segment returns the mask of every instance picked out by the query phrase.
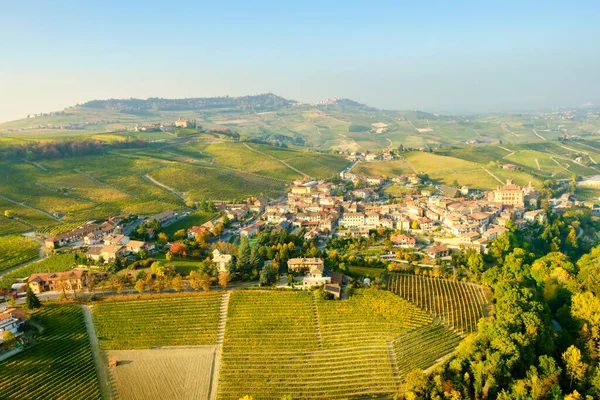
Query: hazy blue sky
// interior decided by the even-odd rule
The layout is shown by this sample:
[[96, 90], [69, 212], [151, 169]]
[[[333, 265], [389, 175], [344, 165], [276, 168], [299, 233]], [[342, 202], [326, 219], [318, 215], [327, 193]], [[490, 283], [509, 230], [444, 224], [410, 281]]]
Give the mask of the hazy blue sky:
[[377, 107], [396, 109], [422, 109], [434, 111], [499, 111], [600, 102], [600, 2], [506, 1], [413, 1], [409, 2], [349, 1], [159, 1], [13, 1], [3, 0], [0, 5], [0, 121], [22, 117], [27, 113], [55, 110], [89, 99], [135, 97], [194, 97], [272, 92], [307, 103], [334, 96], [351, 98]]

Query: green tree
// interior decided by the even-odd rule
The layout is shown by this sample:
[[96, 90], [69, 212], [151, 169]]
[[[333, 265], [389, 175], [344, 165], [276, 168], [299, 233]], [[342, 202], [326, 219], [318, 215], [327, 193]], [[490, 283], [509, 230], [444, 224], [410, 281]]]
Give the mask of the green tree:
[[13, 218], [17, 215], [16, 214], [13, 210], [5, 210], [4, 212], [4, 216], [7, 218]]
[[26, 292], [26, 307], [30, 310], [36, 309], [41, 307], [41, 303], [39, 299], [30, 287], [28, 285]]
[[271, 285], [275, 283], [277, 279], [278, 269], [273, 263], [268, 263], [270, 264], [265, 265], [260, 272], [260, 281], [261, 285], [267, 286]]

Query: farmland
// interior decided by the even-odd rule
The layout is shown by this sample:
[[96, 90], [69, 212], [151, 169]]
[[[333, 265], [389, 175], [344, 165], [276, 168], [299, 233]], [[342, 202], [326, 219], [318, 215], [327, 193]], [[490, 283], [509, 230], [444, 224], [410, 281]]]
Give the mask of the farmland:
[[217, 327], [221, 297], [221, 293], [209, 293], [178, 295], [165, 295], [147, 296], [143, 299], [106, 301], [95, 304], [92, 310], [97, 333], [101, 348], [107, 350], [146, 349], [158, 346], [173, 346], [215, 344], [217, 337]]
[[455, 350], [455, 349], [463, 338], [442, 324], [434, 323], [418, 328], [397, 338], [392, 342], [396, 359], [398, 363], [399, 374], [404, 377], [410, 372], [417, 368], [425, 370], [435, 364], [439, 359]]
[[7, 218], [0, 214], [0, 236], [5, 235], [9, 235], [21, 233], [26, 232], [32, 230], [29, 226], [21, 222], [14, 218]]
[[38, 257], [38, 252], [40, 245], [35, 241], [19, 235], [0, 236], [0, 271], [6, 270], [20, 264]]
[[248, 393], [258, 398], [278, 398], [287, 394], [301, 398], [340, 398], [389, 395], [397, 391], [399, 380], [390, 358], [391, 346], [386, 342], [412, 329], [429, 324], [432, 317], [388, 292], [371, 290], [358, 290], [349, 300], [342, 302], [319, 300], [305, 292], [242, 292], [235, 292], [231, 295], [224, 343], [218, 395], [219, 399], [236, 399]]
[[190, 399], [208, 399], [215, 346], [202, 346], [204, 347], [136, 350], [113, 350], [107, 351], [107, 359], [123, 360], [117, 368], [111, 368], [110, 373], [114, 389], [118, 398], [123, 400], [142, 399], [155, 400], [168, 398], [185, 400]]
[[440, 318], [448, 325], [464, 335], [476, 331], [479, 319], [489, 314], [489, 290], [473, 284], [442, 279], [437, 279], [413, 275], [393, 273], [388, 283], [388, 289], [403, 298], [412, 302], [426, 311]]
[[49, 398], [74, 399], [100, 399], [101, 395], [92, 354], [81, 309], [75, 305], [49, 305], [34, 313], [33, 317], [44, 327], [43, 331], [36, 335], [37, 344], [29, 349], [0, 363], [0, 398], [6, 399], [10, 398], [35, 399]]

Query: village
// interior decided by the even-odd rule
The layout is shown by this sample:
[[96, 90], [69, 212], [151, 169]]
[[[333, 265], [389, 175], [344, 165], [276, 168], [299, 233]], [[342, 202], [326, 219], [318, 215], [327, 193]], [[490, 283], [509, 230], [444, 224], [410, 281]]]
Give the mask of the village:
[[[190, 262], [210, 263], [211, 287], [221, 274], [227, 274], [229, 281], [258, 281], [258, 271], [274, 264], [277, 286], [303, 289], [321, 287], [335, 298], [339, 298], [349, 277], [340, 267], [323, 261], [334, 239], [351, 240], [370, 239], [372, 251], [355, 254], [357, 262], [375, 262], [375, 266], [403, 265], [435, 268], [443, 263], [452, 264], [452, 254], [470, 251], [485, 255], [492, 240], [507, 231], [545, 222], [547, 212], [540, 208], [540, 193], [532, 185], [520, 186], [510, 181], [485, 194], [462, 186], [451, 198], [442, 192], [436, 193], [416, 175], [401, 175], [390, 180], [380, 177], [360, 177], [343, 170], [338, 178], [326, 181], [305, 179], [294, 181], [286, 197], [275, 202], [253, 197], [242, 203], [215, 203], [216, 216], [203, 224], [191, 226], [171, 237], [161, 233], [161, 229], [186, 218], [190, 211], [180, 213], [170, 210], [153, 215], [137, 217], [112, 217], [101, 223], [90, 222], [68, 232], [44, 240], [48, 253], [75, 252], [76, 263], [65, 272], [35, 273], [13, 285], [13, 298], [19, 300], [27, 286], [44, 300], [93, 292], [111, 285], [111, 276], [122, 276], [124, 281], [117, 286], [125, 293], [135, 293], [140, 274], [136, 269], [146, 267], [147, 274], [156, 277], [156, 268], [149, 266], [160, 262], [162, 268], [182, 258]], [[281, 234], [292, 238], [289, 256], [277, 259], [264, 252], [253, 274], [233, 271], [239, 255], [237, 244], [244, 240], [258, 249], [257, 237], [266, 234], [271, 236]], [[382, 195], [382, 188], [390, 184], [424, 188], [400, 197], [389, 198]], [[549, 202], [552, 212], [562, 213], [573, 205], [587, 206], [566, 194]], [[164, 282], [162, 290], [168, 290], [169, 285]], [[152, 290], [148, 279], [146, 290]], [[189, 285], [190, 276], [183, 275]], [[367, 277], [362, 283], [371, 283]]]

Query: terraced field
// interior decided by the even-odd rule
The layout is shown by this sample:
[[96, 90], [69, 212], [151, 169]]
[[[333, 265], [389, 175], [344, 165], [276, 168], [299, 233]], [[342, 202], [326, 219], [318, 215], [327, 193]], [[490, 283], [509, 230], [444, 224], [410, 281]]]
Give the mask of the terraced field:
[[216, 344], [221, 293], [214, 292], [210, 293], [145, 296], [141, 299], [129, 300], [117, 299], [113, 301], [108, 300], [94, 304], [92, 310], [98, 338], [102, 349], [107, 350], [136, 349], [145, 349], [158, 346], [170, 346]]
[[490, 291], [484, 287], [464, 282], [459, 282], [443, 279], [438, 279], [397, 273], [393, 273], [388, 283], [388, 289], [399, 296], [410, 301], [426, 311], [440, 318], [448, 325], [452, 327], [461, 334], [467, 334], [475, 331], [480, 318], [488, 315], [490, 306]]
[[412, 329], [429, 324], [431, 317], [409, 303], [386, 291], [359, 290], [345, 302], [317, 300], [308, 292], [250, 291], [233, 292], [231, 296], [226, 327], [218, 394], [218, 399], [237, 399], [248, 394], [258, 398], [279, 398], [287, 394], [300, 398], [346, 398], [387, 396], [397, 391], [400, 378], [394, 368], [392, 346], [388, 341]]
[[40, 245], [36, 241], [19, 235], [11, 235], [7, 236], [0, 236], [0, 271], [9, 269], [17, 265], [36, 258], [38, 257]]
[[430, 367], [442, 358], [455, 350], [462, 339], [463, 338], [441, 323], [433, 323], [414, 330], [399, 337], [392, 342], [395, 356], [398, 363], [398, 370], [401, 377], [404, 377], [413, 370], [417, 368], [424, 370]]
[[0, 399], [101, 399], [100, 390], [94, 362], [82, 312], [78, 305], [48, 305], [34, 313], [34, 317], [44, 328], [43, 332], [36, 335], [36, 345], [0, 363]]

